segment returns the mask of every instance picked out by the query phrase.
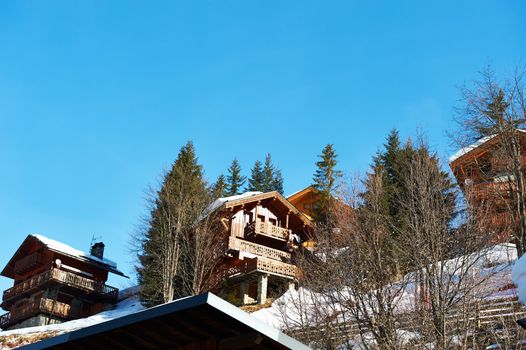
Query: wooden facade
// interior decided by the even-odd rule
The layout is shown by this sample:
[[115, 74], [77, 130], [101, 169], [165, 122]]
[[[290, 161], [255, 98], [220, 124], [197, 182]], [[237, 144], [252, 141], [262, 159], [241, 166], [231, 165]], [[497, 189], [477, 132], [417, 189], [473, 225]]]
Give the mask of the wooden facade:
[[[450, 159], [450, 167], [460, 187], [469, 201], [478, 208], [483, 208], [488, 227], [493, 235], [492, 240], [496, 242], [506, 242], [512, 240], [511, 229], [511, 219], [508, 208], [510, 195], [513, 191], [514, 182], [510, 181], [513, 177], [510, 171], [502, 147], [500, 136], [491, 136], [480, 140], [474, 144], [460, 151]], [[521, 154], [526, 154], [526, 133], [521, 130], [517, 131]], [[526, 167], [526, 155], [521, 160], [522, 164]]]
[[236, 291], [241, 304], [247, 304], [252, 302], [265, 303], [267, 295], [267, 286], [277, 284], [292, 284], [299, 278], [300, 273], [294, 262], [295, 254], [303, 242], [308, 240], [312, 233], [312, 224], [310, 220], [280, 194], [276, 192], [261, 193], [253, 192], [242, 195], [223, 198], [218, 200], [220, 204], [214, 211], [215, 220], [220, 220], [223, 224], [220, 233], [225, 241], [226, 257], [211, 277], [217, 291], [222, 288], [229, 288]]
[[38, 235], [29, 235], [24, 241], [3, 270], [1, 275], [13, 279], [14, 286], [4, 291], [1, 306], [8, 312], [0, 317], [0, 328], [9, 329], [53, 323], [90, 316], [112, 306], [118, 295], [118, 289], [105, 284], [109, 272], [123, 275], [117, 268], [102, 257], [103, 244], [99, 243], [93, 246], [99, 249], [96, 256], [85, 254], [65, 245]]
[[287, 197], [287, 200], [296, 207], [300, 211], [307, 216], [312, 220], [315, 214], [316, 205], [320, 198], [319, 194], [317, 194], [315, 189], [311, 186], [297, 192]]

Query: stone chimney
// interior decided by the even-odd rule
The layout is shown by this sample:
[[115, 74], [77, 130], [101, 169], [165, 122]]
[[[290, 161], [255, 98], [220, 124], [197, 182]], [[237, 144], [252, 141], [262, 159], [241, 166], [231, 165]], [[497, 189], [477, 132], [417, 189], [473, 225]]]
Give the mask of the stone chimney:
[[105, 246], [103, 242], [96, 242], [98, 243], [94, 243], [91, 247], [90, 254], [102, 260], [104, 252], [104, 248]]

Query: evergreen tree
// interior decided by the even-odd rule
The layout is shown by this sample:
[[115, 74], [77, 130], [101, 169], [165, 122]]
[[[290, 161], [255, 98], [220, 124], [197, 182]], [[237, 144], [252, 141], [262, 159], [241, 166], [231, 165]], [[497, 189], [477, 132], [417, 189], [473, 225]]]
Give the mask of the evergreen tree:
[[337, 163], [337, 154], [332, 144], [327, 144], [324, 148], [319, 156], [321, 158], [316, 164], [317, 168], [313, 178], [313, 186], [319, 196], [319, 199], [316, 204], [315, 208], [315, 219], [320, 222], [326, 222], [328, 218], [327, 217], [329, 207], [333, 195], [339, 180], [342, 176], [342, 172], [336, 169]]
[[265, 163], [263, 169], [263, 179], [262, 192], [276, 191], [283, 194], [283, 178], [281, 172], [272, 162], [271, 155], [267, 154], [265, 159]]
[[136, 268], [141, 289], [141, 299], [144, 304], [149, 306], [173, 300], [177, 293], [176, 281], [180, 278], [178, 265], [181, 261], [180, 243], [182, 238], [191, 229], [209, 201], [203, 177], [202, 167], [198, 164], [192, 142], [188, 142], [180, 151], [177, 158], [169, 172], [165, 174], [160, 189], [154, 193], [150, 203], [151, 208], [150, 213], [142, 240], [142, 248], [138, 255], [139, 264]]
[[226, 177], [222, 174], [220, 174], [213, 185], [211, 186], [210, 191], [212, 199], [215, 199], [224, 197], [228, 195], [227, 192], [227, 188]]
[[[437, 170], [432, 173], [439, 173], [443, 178], [441, 183], [448, 183], [453, 186], [447, 173], [440, 169], [438, 159], [435, 155], [431, 153], [426, 145], [422, 143], [416, 148], [410, 138], [402, 145], [400, 140], [398, 131], [394, 128], [389, 134], [382, 150], [379, 150], [373, 159], [371, 176], [380, 176], [382, 183], [382, 195], [378, 202], [381, 207], [382, 216], [395, 239], [390, 242], [395, 242], [401, 234], [406, 231], [409, 220], [409, 214], [404, 204], [411, 199], [411, 194], [407, 187], [407, 179], [411, 175], [407, 173], [411, 167], [412, 162], [416, 159], [428, 159], [430, 164]], [[399, 259], [399, 271], [407, 270], [410, 266], [410, 262]], [[367, 183], [365, 181], [366, 193], [362, 194], [362, 198], [367, 198]], [[391, 251], [392, 254], [399, 254], [395, 251]]]
[[283, 182], [284, 182], [281, 170], [277, 169], [275, 169], [274, 172], [274, 174], [272, 182], [272, 187], [273, 189], [281, 194], [283, 194]]
[[248, 181], [248, 190], [251, 191], [260, 191], [264, 192], [264, 175], [261, 162], [258, 159], [254, 164], [254, 165], [251, 171], [251, 176], [249, 180]]
[[227, 195], [231, 196], [240, 194], [245, 183], [246, 177], [241, 175], [241, 168], [238, 161], [235, 157], [231, 165], [228, 169], [227, 184]]

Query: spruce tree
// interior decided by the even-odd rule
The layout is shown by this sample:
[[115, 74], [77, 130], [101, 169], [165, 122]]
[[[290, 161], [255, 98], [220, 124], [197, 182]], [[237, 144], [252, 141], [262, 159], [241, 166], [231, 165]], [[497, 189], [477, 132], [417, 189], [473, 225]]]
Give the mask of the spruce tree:
[[284, 182], [281, 170], [277, 169], [275, 169], [274, 172], [274, 174], [272, 182], [272, 186], [273, 190], [278, 192], [281, 194], [283, 194], [283, 182]]
[[238, 161], [235, 157], [228, 169], [227, 184], [227, 195], [231, 196], [240, 194], [244, 185], [246, 180], [245, 176], [241, 175], [241, 168]]
[[264, 192], [264, 175], [262, 167], [261, 161], [257, 160], [254, 164], [254, 165], [251, 171], [251, 176], [249, 180], [248, 181], [248, 188], [246, 188], [250, 191], [259, 191]]
[[173, 300], [174, 296], [178, 296], [177, 280], [181, 278], [178, 265], [181, 261], [180, 244], [181, 240], [193, 226], [209, 201], [204, 181], [202, 167], [198, 164], [192, 142], [188, 142], [180, 151], [176, 160], [169, 171], [165, 175], [159, 190], [155, 192], [150, 204], [150, 213], [142, 240], [142, 248], [138, 255], [139, 264], [136, 268], [141, 289], [141, 300], [145, 305], [150, 306]]
[[280, 170], [273, 164], [272, 159], [270, 154], [266, 154], [265, 163], [263, 169], [263, 182], [262, 191], [265, 192], [276, 191], [283, 194], [283, 178]]
[[327, 144], [324, 148], [319, 156], [321, 158], [316, 164], [317, 168], [313, 178], [313, 186], [316, 192], [319, 196], [319, 199], [316, 204], [315, 211], [315, 219], [320, 222], [326, 222], [330, 203], [338, 182], [342, 175], [342, 172], [336, 169], [337, 163], [337, 154], [332, 144]]
[[213, 185], [211, 186], [210, 191], [212, 199], [215, 199], [224, 197], [228, 195], [227, 192], [227, 188], [226, 177], [222, 174], [220, 174]]

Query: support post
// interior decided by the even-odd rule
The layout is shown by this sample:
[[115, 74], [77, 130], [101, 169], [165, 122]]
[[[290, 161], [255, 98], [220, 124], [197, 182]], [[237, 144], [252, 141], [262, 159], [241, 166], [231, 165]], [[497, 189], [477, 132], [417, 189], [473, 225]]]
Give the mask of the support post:
[[288, 288], [290, 291], [294, 291], [295, 289], [295, 285], [294, 281], [289, 281], [288, 284]]
[[261, 274], [258, 278], [258, 293], [257, 302], [260, 306], [261, 305], [266, 303], [267, 294], [268, 274]]
[[249, 302], [249, 294], [248, 296], [249, 287], [248, 282], [241, 282], [240, 286], [241, 298], [241, 304], [243, 305], [247, 305]]

